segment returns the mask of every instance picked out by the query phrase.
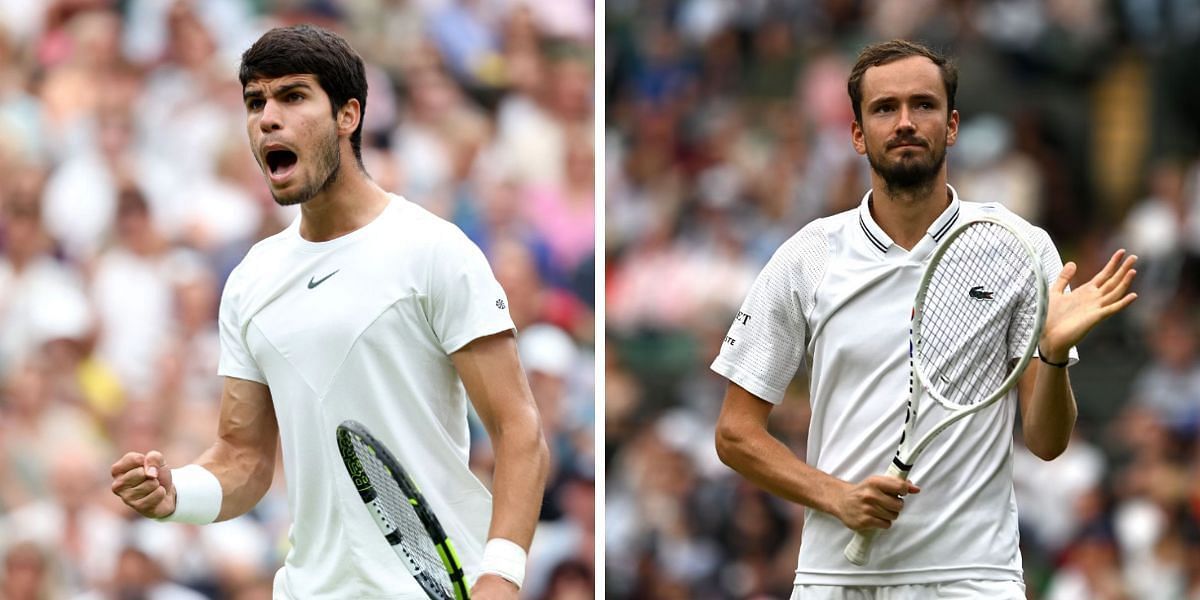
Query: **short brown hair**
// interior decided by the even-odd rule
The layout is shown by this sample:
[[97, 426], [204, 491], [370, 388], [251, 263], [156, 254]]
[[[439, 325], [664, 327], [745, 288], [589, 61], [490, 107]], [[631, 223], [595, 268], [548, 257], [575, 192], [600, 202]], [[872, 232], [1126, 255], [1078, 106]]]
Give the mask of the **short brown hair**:
[[898, 39], [869, 45], [861, 51], [848, 79], [848, 90], [856, 122], [862, 123], [862, 80], [868, 68], [887, 64], [913, 56], [923, 56], [932, 61], [940, 70], [948, 101], [947, 115], [955, 109], [955, 98], [957, 86], [958, 74], [956, 66], [945, 57], [919, 43]]

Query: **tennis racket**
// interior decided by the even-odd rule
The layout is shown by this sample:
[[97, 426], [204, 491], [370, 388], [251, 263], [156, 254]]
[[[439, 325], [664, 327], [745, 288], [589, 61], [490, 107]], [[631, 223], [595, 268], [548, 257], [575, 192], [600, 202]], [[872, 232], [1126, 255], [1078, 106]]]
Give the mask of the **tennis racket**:
[[452, 544], [438, 520], [416, 485], [391, 452], [360, 423], [348, 419], [337, 426], [336, 437], [343, 462], [363, 501], [388, 543], [431, 600], [468, 600], [469, 593], [463, 569]]
[[[910, 324], [909, 363], [910, 371], [907, 413], [899, 447], [886, 474], [906, 480], [915, 460], [935, 437], [958, 421], [980, 411], [1007, 395], [1018, 382], [1036, 349], [1045, 320], [1048, 294], [1039, 256], [1031, 244], [1006, 222], [988, 216], [967, 222], [950, 233], [933, 253], [916, 294]], [[866, 563], [878, 528], [858, 532], [843, 552], [847, 559], [858, 566]], [[933, 398], [948, 415], [918, 438], [916, 429], [922, 397]]]

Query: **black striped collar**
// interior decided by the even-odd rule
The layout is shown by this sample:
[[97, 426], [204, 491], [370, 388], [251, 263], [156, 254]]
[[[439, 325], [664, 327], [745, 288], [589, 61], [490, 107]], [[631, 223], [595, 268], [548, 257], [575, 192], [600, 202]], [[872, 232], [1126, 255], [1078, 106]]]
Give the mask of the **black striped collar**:
[[[863, 196], [858, 212], [860, 226], [868, 242], [876, 249], [885, 254], [894, 242], [873, 219], [870, 208], [871, 189]], [[950, 205], [934, 220], [926, 233], [936, 242], [940, 241], [952, 228], [959, 218], [960, 210], [960, 201], [956, 190], [951, 186], [947, 184], [951, 197]]]
[[956, 190], [952, 186], [946, 185], [950, 192], [951, 198], [950, 204], [947, 207], [931, 225], [927, 232], [929, 236], [933, 238], [935, 242], [939, 242], [952, 228], [959, 218], [961, 204]]

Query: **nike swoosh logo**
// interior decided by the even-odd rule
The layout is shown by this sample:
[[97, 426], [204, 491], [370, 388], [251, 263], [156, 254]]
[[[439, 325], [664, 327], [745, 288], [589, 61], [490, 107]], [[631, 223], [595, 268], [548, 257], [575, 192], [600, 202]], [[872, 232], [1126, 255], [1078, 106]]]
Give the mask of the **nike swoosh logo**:
[[308, 289], [312, 289], [318, 286], [341, 270], [339, 269], [329, 274], [318, 280], [313, 280], [311, 277], [308, 283]]

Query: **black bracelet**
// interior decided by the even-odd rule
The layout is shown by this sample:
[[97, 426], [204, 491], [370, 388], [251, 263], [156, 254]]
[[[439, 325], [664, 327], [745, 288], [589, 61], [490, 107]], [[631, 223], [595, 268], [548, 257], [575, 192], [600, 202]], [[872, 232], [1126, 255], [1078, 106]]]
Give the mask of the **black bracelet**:
[[1061, 363], [1057, 363], [1049, 361], [1045, 358], [1039, 346], [1038, 349], [1038, 356], [1041, 361], [1046, 364], [1058, 368], [1063, 368], [1067, 367], [1069, 363], [1069, 359]]

